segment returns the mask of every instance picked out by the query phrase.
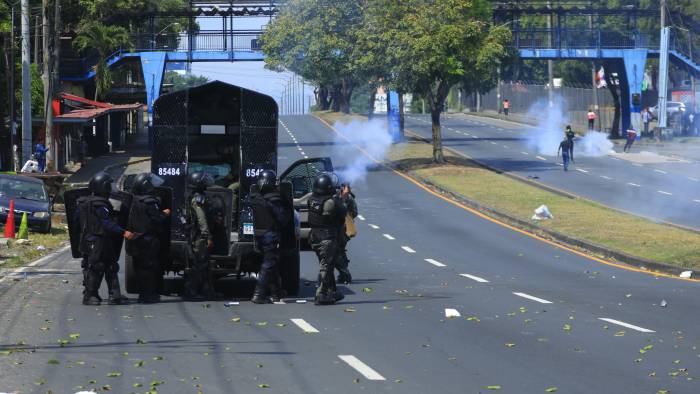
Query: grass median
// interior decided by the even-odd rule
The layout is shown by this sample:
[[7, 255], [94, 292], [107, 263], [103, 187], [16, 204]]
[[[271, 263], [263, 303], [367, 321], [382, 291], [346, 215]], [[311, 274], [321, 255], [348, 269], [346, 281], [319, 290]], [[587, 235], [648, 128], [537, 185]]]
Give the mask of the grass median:
[[[18, 240], [9, 240], [9, 248], [4, 244], [0, 246], [0, 270], [20, 267], [48, 254], [62, 246], [67, 244], [69, 238], [67, 229], [65, 225], [55, 221], [50, 233], [45, 234], [30, 232], [29, 237], [30, 243], [18, 243]], [[4, 227], [0, 226], [0, 232]]]
[[[510, 216], [558, 233], [630, 255], [668, 265], [700, 271], [700, 234], [651, 221], [615, 210], [586, 199], [572, 199], [547, 191], [487, 169], [446, 150], [447, 164], [436, 164], [432, 162], [432, 145], [419, 140], [408, 139], [403, 142], [392, 145], [386, 157], [387, 162], [409, 175], [414, 175], [450, 192], [489, 207]], [[534, 209], [545, 203], [555, 217], [551, 220], [536, 222], [531, 219]], [[351, 119], [337, 114], [317, 113], [330, 124]]]

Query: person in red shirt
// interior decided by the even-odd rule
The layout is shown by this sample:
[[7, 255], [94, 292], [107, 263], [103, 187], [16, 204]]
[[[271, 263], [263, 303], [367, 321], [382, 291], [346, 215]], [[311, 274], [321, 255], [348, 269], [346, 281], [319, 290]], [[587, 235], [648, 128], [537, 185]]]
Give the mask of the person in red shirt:
[[503, 107], [504, 115], [508, 116], [509, 112], [509, 103], [508, 99], [504, 99], [503, 103]]
[[595, 112], [591, 109], [590, 108], [587, 114], [588, 124], [588, 129], [593, 131], [594, 127], [596, 116]]

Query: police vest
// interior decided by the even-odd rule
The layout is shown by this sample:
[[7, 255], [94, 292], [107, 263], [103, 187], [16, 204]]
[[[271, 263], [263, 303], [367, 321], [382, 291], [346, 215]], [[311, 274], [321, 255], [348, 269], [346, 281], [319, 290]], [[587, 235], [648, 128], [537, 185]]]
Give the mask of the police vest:
[[112, 206], [106, 198], [92, 195], [79, 198], [77, 202], [80, 212], [79, 218], [80, 222], [80, 251], [83, 253], [88, 253], [87, 237], [93, 237], [106, 238], [106, 232], [102, 225], [101, 220], [96, 213], [99, 210], [105, 209], [111, 214], [112, 210]]
[[154, 219], [149, 216], [149, 206], [154, 205], [157, 210], [160, 203], [159, 198], [149, 195], [141, 195], [139, 196], [134, 196], [133, 204], [130, 211], [128, 229], [133, 232], [144, 234], [157, 234], [159, 231], [159, 223], [155, 222]]
[[334, 212], [330, 215], [323, 215], [324, 211], [324, 206], [327, 201], [333, 199], [333, 195], [312, 195], [308, 201], [309, 214], [308, 219], [309, 226], [312, 228], [335, 228], [339, 227], [341, 223], [338, 221]]
[[197, 204], [201, 206], [206, 213], [206, 199], [205, 195], [201, 193], [195, 192], [188, 198], [186, 206], [186, 223], [185, 228], [189, 238], [189, 241], [192, 242], [198, 238], [199, 238], [201, 234], [199, 226], [192, 204]]
[[280, 231], [282, 225], [275, 217], [270, 207], [272, 205], [283, 206], [280, 194], [277, 192], [272, 192], [264, 195], [259, 194], [255, 194], [251, 201], [251, 207], [253, 212], [254, 234], [256, 236], [261, 236], [270, 231]]

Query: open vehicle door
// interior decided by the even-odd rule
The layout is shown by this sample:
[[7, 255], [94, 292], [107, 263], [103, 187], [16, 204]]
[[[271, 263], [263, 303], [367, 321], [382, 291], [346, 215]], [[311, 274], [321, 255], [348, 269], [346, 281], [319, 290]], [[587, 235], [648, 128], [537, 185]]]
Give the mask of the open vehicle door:
[[292, 185], [292, 195], [295, 201], [295, 209], [299, 201], [312, 192], [313, 181], [318, 175], [324, 172], [333, 172], [332, 160], [328, 157], [321, 157], [319, 158], [311, 158], [298, 160], [285, 170], [280, 177], [280, 182], [290, 182]]

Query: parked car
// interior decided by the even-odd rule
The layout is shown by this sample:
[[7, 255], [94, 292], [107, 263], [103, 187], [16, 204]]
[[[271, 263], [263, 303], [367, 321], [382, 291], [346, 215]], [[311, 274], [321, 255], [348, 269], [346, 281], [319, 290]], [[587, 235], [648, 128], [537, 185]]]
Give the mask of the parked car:
[[[680, 102], [673, 102], [669, 101], [667, 104], [667, 112], [670, 118], [676, 114], [683, 113], [686, 111], [686, 107], [684, 103]], [[649, 108], [650, 112], [654, 118], [658, 118], [658, 103], [656, 106]]]
[[18, 228], [21, 223], [22, 216], [26, 211], [28, 218], [28, 224], [30, 230], [43, 233], [48, 233], [51, 229], [51, 201], [44, 185], [42, 181], [34, 178], [21, 175], [16, 175], [0, 174], [0, 223], [5, 223], [9, 212], [10, 200], [14, 200], [15, 226]]

